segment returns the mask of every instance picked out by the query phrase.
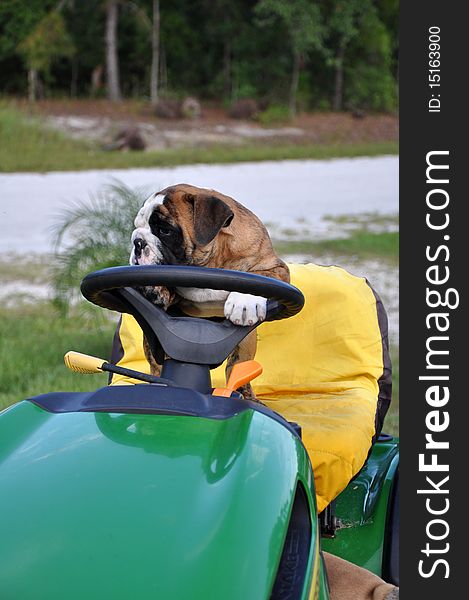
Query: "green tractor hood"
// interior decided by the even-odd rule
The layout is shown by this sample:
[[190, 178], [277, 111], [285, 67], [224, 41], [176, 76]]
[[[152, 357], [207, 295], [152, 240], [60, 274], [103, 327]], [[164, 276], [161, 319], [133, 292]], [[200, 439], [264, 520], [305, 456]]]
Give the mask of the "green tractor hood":
[[[50, 412], [32, 400], [14, 406], [0, 415], [0, 487], [4, 491], [0, 499], [0, 577], [2, 597], [40, 600], [97, 598], [106, 599], [152, 598], [165, 599], [269, 599], [275, 582], [295, 498], [300, 487], [308, 508], [310, 532], [307, 578], [311, 579], [311, 565], [317, 537], [311, 469], [303, 446], [293, 431], [265, 411], [250, 407], [221, 419], [173, 414], [123, 414], [119, 412]], [[133, 395], [154, 386], [132, 386], [122, 393]], [[52, 404], [59, 403], [60, 394], [49, 394]]]

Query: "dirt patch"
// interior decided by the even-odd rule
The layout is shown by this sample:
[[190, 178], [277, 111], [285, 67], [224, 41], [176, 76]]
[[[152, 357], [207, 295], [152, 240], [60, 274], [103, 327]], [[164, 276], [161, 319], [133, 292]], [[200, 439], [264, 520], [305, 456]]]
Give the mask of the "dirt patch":
[[[163, 120], [156, 117], [148, 104], [135, 101], [127, 101], [114, 104], [104, 100], [45, 100], [37, 103], [34, 108], [34, 114], [43, 117], [48, 125], [76, 138], [105, 143], [119, 130], [131, 125], [139, 127], [150, 150], [183, 147], [202, 147], [218, 144], [242, 145], [247, 143], [266, 144], [327, 144], [394, 141], [398, 140], [398, 119], [396, 115], [387, 114], [377, 115], [372, 114], [357, 119], [351, 113], [303, 113], [286, 123], [264, 126], [252, 121], [241, 121], [230, 119], [223, 107], [202, 104], [202, 116], [198, 119]], [[18, 100], [19, 107], [30, 112], [29, 106]]]
[[[160, 150], [166, 148], [201, 147], [209, 147], [217, 144], [240, 145], [251, 140], [288, 141], [302, 137], [305, 133], [300, 129], [291, 127], [278, 129], [268, 129], [246, 124], [203, 126], [191, 121], [178, 126], [174, 125], [163, 125], [148, 122], [138, 121], [131, 124], [137, 126], [140, 133], [144, 139], [148, 150]], [[93, 141], [97, 143], [107, 143], [111, 141], [117, 132], [127, 129], [131, 123], [105, 117], [57, 116], [50, 115], [45, 117], [45, 122], [49, 127], [63, 132], [73, 138]]]

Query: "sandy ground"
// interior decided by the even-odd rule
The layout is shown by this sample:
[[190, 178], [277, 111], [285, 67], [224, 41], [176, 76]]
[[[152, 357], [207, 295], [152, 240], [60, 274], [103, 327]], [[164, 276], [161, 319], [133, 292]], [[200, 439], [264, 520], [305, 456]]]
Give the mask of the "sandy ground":
[[[240, 145], [252, 140], [273, 142], [302, 140], [307, 135], [305, 131], [297, 127], [264, 128], [253, 124], [243, 123], [238, 124], [234, 123], [202, 125], [196, 122], [186, 122], [183, 128], [168, 124], [163, 127], [155, 123], [143, 122], [138, 122], [137, 127], [146, 144], [146, 150], [150, 151], [161, 150], [166, 148], [199, 147], [209, 146], [217, 144]], [[115, 120], [108, 117], [50, 116], [45, 119], [45, 124], [52, 128], [63, 132], [75, 139], [89, 140], [100, 143], [111, 142], [117, 133], [124, 130], [133, 124], [127, 120]]]
[[[363, 213], [371, 213], [380, 217], [376, 226], [380, 232], [397, 228], [398, 198], [398, 157], [378, 157], [371, 158], [340, 159], [325, 161], [288, 161], [238, 164], [234, 165], [201, 165], [159, 169], [134, 169], [118, 171], [98, 171], [38, 174], [0, 174], [0, 254], [4, 261], [17, 261], [19, 255], [26, 263], [30, 254], [47, 256], [52, 250], [50, 229], [60, 211], [74, 200], [86, 200], [90, 193], [95, 193], [114, 176], [130, 186], [146, 186], [153, 190], [184, 181], [200, 186], [218, 189], [234, 197], [253, 210], [266, 223], [274, 239], [316, 239], [322, 237], [344, 237], [353, 227], [360, 226]], [[310, 262], [340, 265], [356, 275], [366, 277], [381, 296], [389, 314], [391, 343], [398, 344], [399, 306], [398, 268], [385, 262], [374, 260], [358, 260], [352, 257], [301, 255], [283, 257], [290, 262]], [[6, 305], [48, 298], [52, 292], [48, 284], [37, 277], [19, 276], [13, 280], [3, 281], [0, 287], [0, 301]]]
[[383, 157], [325, 160], [282, 161], [225, 165], [192, 165], [170, 168], [85, 171], [80, 172], [0, 174], [0, 252], [33, 252], [46, 253], [51, 251], [51, 228], [61, 210], [75, 200], [84, 200], [115, 178], [131, 187], [146, 186], [149, 193], [174, 184], [185, 182], [198, 186], [216, 189], [235, 198], [253, 211], [280, 237], [284, 229], [297, 231], [302, 238], [337, 237], [341, 231], [340, 227], [324, 217], [333, 215], [372, 213], [395, 216], [398, 212], [398, 157]]

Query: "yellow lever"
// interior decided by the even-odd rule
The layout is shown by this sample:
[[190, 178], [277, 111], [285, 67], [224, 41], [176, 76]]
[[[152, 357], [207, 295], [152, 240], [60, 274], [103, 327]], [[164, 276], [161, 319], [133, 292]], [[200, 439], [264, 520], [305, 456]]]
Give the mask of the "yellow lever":
[[231, 396], [231, 393], [243, 385], [251, 381], [257, 377], [263, 372], [263, 368], [261, 364], [254, 360], [250, 360], [239, 363], [236, 363], [233, 367], [225, 388], [215, 388], [212, 395], [228, 397]]
[[103, 371], [102, 366], [107, 362], [103, 359], [99, 358], [73, 351], [70, 351], [65, 354], [64, 359], [65, 364], [70, 370], [81, 373], [93, 374], [94, 373], [100, 373]]

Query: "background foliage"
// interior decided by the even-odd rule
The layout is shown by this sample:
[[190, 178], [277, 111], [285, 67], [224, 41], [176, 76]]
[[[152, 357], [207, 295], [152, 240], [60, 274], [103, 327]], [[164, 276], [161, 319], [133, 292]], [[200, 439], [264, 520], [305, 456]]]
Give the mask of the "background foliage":
[[[292, 0], [288, 2], [240, 0], [161, 0], [159, 4], [160, 16], [159, 66], [160, 94], [166, 96], [196, 95], [203, 100], [220, 100], [228, 104], [240, 98], [249, 97], [287, 105], [294, 84], [295, 66], [299, 66], [297, 100], [299, 109], [347, 109], [390, 110], [395, 108], [398, 64], [397, 29], [398, 0]], [[39, 66], [42, 96], [88, 96], [91, 92], [92, 72], [102, 66], [105, 73], [105, 33], [106, 11], [110, 0], [1, 0], [0, 5], [0, 92], [10, 94], [26, 94], [28, 89], [28, 70], [31, 66], [31, 47], [42, 62]], [[124, 96], [148, 99], [152, 53], [151, 42], [152, 0], [119, 0], [117, 42], [121, 88]], [[105, 82], [97, 93], [106, 95]], [[55, 28], [45, 27], [52, 17]]]
[[92, 196], [86, 201], [72, 203], [60, 216], [53, 230], [57, 252], [54, 260], [53, 281], [55, 292], [55, 300], [61, 308], [66, 309], [72, 301], [81, 297], [77, 284], [91, 271], [119, 265], [128, 265], [131, 246], [130, 239], [133, 229], [133, 223], [135, 216], [150, 192], [144, 188], [131, 189], [121, 182], [116, 180], [96, 195]]

